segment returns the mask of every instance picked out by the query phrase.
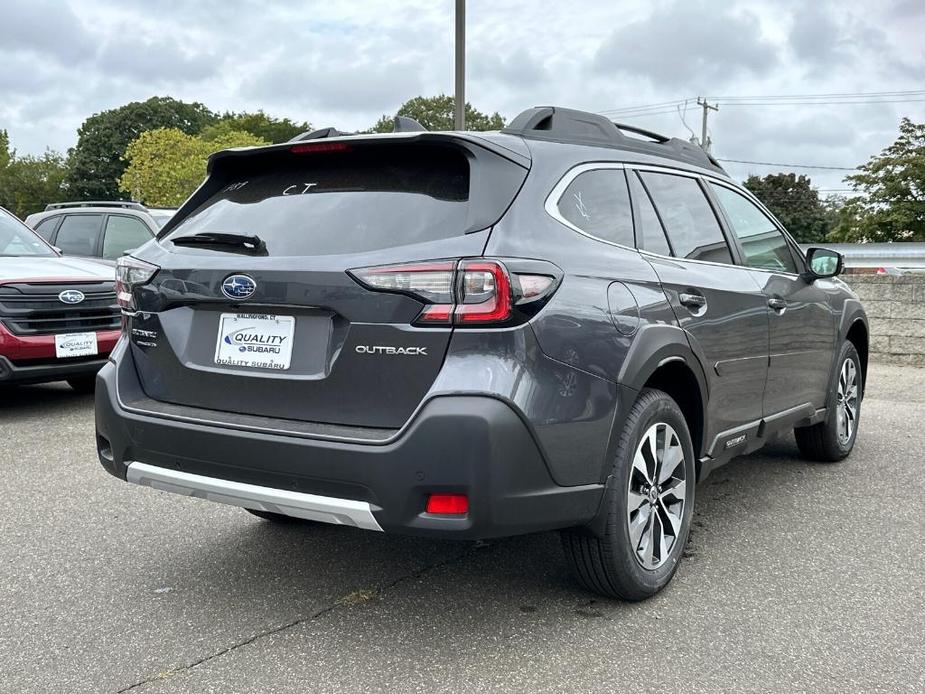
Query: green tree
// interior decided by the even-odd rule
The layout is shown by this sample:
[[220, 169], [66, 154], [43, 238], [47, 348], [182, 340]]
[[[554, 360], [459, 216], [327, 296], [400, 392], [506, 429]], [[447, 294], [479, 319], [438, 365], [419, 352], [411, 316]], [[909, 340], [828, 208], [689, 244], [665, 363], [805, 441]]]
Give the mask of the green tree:
[[188, 134], [177, 128], [161, 128], [143, 132], [125, 148], [124, 160], [128, 164], [119, 180], [119, 187], [132, 198], [151, 206], [176, 207], [188, 198], [205, 177], [208, 157], [212, 152], [233, 147], [269, 144], [248, 132], [222, 129], [212, 132], [213, 139], [207, 140], [202, 137]]
[[190, 135], [198, 133], [206, 126], [216, 122], [217, 117], [201, 103], [187, 103], [168, 97], [153, 97], [143, 102], [132, 102], [121, 107], [101, 112], [87, 118], [79, 129], [77, 145], [71, 150], [69, 158], [70, 169], [68, 180], [70, 196], [74, 199], [119, 199], [118, 180], [125, 171], [126, 162], [121, 158], [128, 145], [145, 131], [161, 128], [173, 128]]
[[[428, 130], [435, 131], [453, 130], [455, 102], [452, 96], [442, 94], [434, 97], [419, 96], [406, 101], [398, 110], [395, 115], [413, 118]], [[474, 131], [496, 130], [504, 127], [505, 121], [497, 111], [489, 115], [479, 111], [466, 102], [466, 129]], [[393, 131], [394, 116], [383, 115], [372, 128], [370, 132], [389, 133]]]
[[895, 142], [858, 168], [858, 172], [845, 179], [859, 195], [848, 199], [841, 210], [838, 226], [830, 236], [832, 240], [852, 242], [925, 241], [925, 124], [915, 123], [904, 117], [899, 126], [900, 135]]
[[8, 133], [4, 130], [0, 130], [0, 205], [22, 218], [34, 212], [41, 211], [47, 203], [61, 200], [65, 194], [64, 180], [67, 170], [64, 157], [56, 152], [48, 151], [43, 156], [17, 156], [16, 152], [10, 148]]
[[67, 171], [65, 159], [60, 153], [48, 151], [41, 156], [12, 157], [7, 166], [0, 170], [0, 204], [21, 218], [44, 209], [47, 203], [61, 200], [66, 195], [65, 178]]
[[11, 158], [11, 154], [9, 146], [9, 137], [7, 132], [5, 129], [0, 131], [0, 170], [4, 169], [9, 163]]
[[269, 143], [280, 143], [285, 142], [302, 133], [311, 130], [311, 125], [306, 122], [298, 123], [286, 118], [275, 118], [266, 114], [261, 110], [254, 113], [237, 113], [227, 112], [220, 117], [220, 123], [215, 126], [209, 126], [203, 130], [202, 135], [205, 139], [210, 139], [209, 130], [214, 127], [222, 127], [232, 130], [247, 132]]
[[800, 243], [818, 243], [824, 240], [831, 229], [832, 220], [819, 196], [818, 191], [812, 187], [811, 181], [807, 176], [790, 173], [777, 173], [763, 177], [751, 176], [744, 182], [745, 187], [758, 197]]

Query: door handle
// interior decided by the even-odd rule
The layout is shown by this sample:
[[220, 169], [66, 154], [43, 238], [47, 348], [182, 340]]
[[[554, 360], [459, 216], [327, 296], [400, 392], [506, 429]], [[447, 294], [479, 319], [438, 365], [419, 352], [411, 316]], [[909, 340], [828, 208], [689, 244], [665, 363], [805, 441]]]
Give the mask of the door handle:
[[768, 299], [768, 306], [776, 311], [783, 311], [787, 306], [787, 302], [783, 299], [778, 297], [775, 297]]
[[706, 299], [703, 295], [694, 293], [679, 293], [679, 299], [680, 303], [685, 306], [692, 309], [702, 308], [702, 307], [706, 306]]

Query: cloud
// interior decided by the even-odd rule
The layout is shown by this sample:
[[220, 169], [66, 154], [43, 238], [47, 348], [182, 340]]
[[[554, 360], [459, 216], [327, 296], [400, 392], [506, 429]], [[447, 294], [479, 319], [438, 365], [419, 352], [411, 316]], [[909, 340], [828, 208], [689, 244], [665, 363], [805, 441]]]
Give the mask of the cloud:
[[171, 37], [147, 37], [135, 35], [129, 30], [119, 32], [106, 42], [101, 51], [97, 63], [97, 68], [106, 75], [146, 81], [153, 84], [199, 81], [212, 76], [221, 68], [221, 63], [213, 54], [191, 52], [183, 48], [177, 40]]
[[67, 5], [51, 0], [31, 0], [27, 2], [4, 2], [0, 14], [3, 48], [24, 51], [67, 64], [86, 61], [95, 55], [95, 41], [92, 35], [74, 12]]
[[[203, 103], [215, 111], [264, 109], [268, 114], [351, 130], [366, 128], [411, 97], [453, 91], [453, 3], [407, 0], [398, 13], [390, 0], [268, 3], [263, 0], [0, 0], [0, 128], [7, 128], [17, 151], [40, 155], [48, 145], [62, 152], [75, 143], [77, 127], [91, 114], [158, 94]], [[467, 99], [478, 109], [511, 117], [531, 105], [551, 103], [594, 111], [677, 100], [705, 94], [746, 95], [881, 91], [920, 89], [925, 67], [925, 3], [919, 0], [872, 3], [868, 0], [787, 0], [624, 0], [620, 2], [537, 3], [533, 0], [470, 0], [467, 21]], [[860, 163], [893, 140], [902, 114], [925, 122], [925, 103], [738, 108], [720, 101], [720, 111], [709, 116], [717, 154], [732, 158], [839, 165]], [[686, 139], [688, 134], [673, 108], [618, 119]], [[809, 172], [822, 187], [838, 188], [840, 173]], [[691, 105], [686, 120], [699, 132], [699, 109]]]
[[793, 17], [792, 27], [789, 38], [789, 42], [798, 59], [817, 65], [827, 66], [835, 60], [840, 61], [850, 60], [852, 55], [843, 49], [840, 26], [827, 6], [819, 3], [806, 4], [804, 9]]
[[311, 109], [339, 112], [359, 110], [374, 111], [393, 110], [408, 97], [419, 94], [423, 87], [414, 63], [400, 59], [376, 62], [365, 60], [326, 64], [321, 59], [310, 61], [281, 62], [268, 68], [242, 86], [242, 92], [246, 97], [260, 102], [305, 108], [305, 118]]
[[519, 47], [505, 55], [500, 54], [496, 46], [487, 46], [481, 45], [473, 49], [467, 63], [468, 72], [475, 78], [523, 89], [534, 87], [548, 81], [551, 77], [549, 72], [539, 58], [525, 47]]
[[703, 88], [715, 88], [743, 74], [766, 75], [777, 63], [777, 48], [763, 37], [761, 25], [756, 16], [747, 12], [733, 13], [727, 7], [720, 9], [716, 3], [680, 1], [661, 6], [644, 19], [626, 24], [613, 32], [597, 51], [592, 66], [599, 73], [618, 73], [645, 76], [655, 85], [683, 88], [688, 93]]

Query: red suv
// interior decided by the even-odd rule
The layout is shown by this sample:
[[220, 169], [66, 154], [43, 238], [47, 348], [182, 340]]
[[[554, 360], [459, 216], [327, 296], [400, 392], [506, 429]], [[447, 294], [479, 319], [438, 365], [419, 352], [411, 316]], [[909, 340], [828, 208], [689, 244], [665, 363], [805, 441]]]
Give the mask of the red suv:
[[121, 318], [116, 298], [113, 266], [96, 261], [65, 257], [6, 210], [0, 208], [0, 385], [65, 380], [78, 391], [92, 392], [96, 373], [105, 362], [120, 334]]

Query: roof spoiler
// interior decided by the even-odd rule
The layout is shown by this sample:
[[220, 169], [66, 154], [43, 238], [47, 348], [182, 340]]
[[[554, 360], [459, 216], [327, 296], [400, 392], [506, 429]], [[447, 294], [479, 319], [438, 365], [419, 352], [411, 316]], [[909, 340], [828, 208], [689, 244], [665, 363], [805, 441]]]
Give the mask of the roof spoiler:
[[[700, 147], [684, 140], [670, 137], [630, 125], [618, 124], [599, 114], [559, 107], [543, 106], [525, 110], [512, 120], [501, 132], [528, 138], [631, 150], [662, 157], [666, 157], [725, 173], [717, 161]], [[644, 140], [626, 134], [643, 136]]]

